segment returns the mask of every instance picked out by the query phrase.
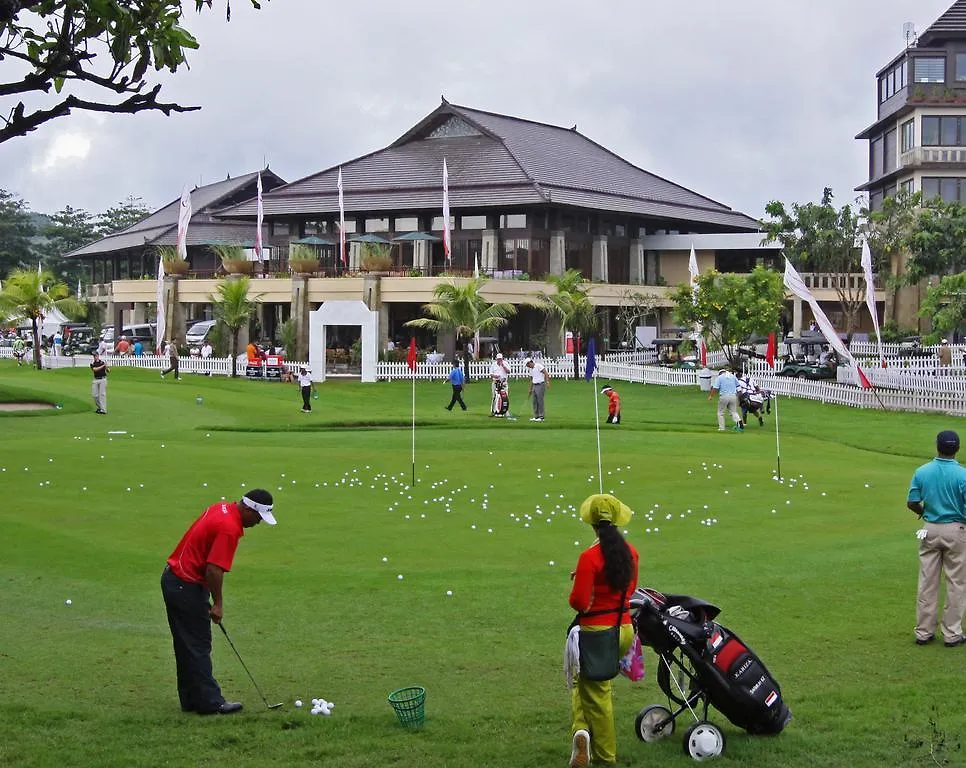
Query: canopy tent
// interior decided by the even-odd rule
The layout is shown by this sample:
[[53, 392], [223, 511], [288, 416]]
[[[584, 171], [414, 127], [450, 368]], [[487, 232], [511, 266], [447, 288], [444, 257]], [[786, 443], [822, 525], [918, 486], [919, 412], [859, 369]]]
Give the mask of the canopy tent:
[[[42, 321], [38, 321], [38, 329], [42, 336], [52, 336], [58, 331], [63, 324], [70, 322], [68, 317], [55, 307], [51, 307], [47, 314], [43, 317]], [[29, 318], [23, 318], [17, 321], [17, 330], [32, 329], [32, 324]]]

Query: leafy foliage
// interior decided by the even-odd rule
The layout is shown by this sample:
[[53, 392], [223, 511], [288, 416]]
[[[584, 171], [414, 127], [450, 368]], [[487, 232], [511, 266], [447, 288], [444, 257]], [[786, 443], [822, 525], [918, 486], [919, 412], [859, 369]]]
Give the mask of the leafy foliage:
[[7, 274], [10, 270], [25, 267], [34, 257], [30, 240], [36, 233], [30, 213], [25, 202], [6, 190], [0, 188], [0, 276]]
[[781, 201], [772, 201], [764, 208], [770, 220], [761, 221], [768, 242], [780, 242], [787, 257], [800, 270], [827, 276], [834, 287], [845, 319], [846, 333], [850, 335], [855, 327], [858, 313], [865, 301], [865, 285], [863, 280], [854, 281], [849, 278], [851, 274], [861, 272], [859, 239], [862, 229], [861, 217], [849, 204], [837, 209], [833, 204], [832, 188], [825, 187], [820, 203], [792, 204], [790, 212]]
[[579, 350], [576, 341], [578, 336], [588, 336], [594, 333], [598, 327], [597, 309], [590, 298], [582, 273], [575, 269], [569, 269], [562, 275], [549, 275], [544, 279], [556, 288], [555, 293], [539, 292], [531, 298], [531, 304], [541, 310], [549, 317], [554, 317], [558, 319], [563, 329], [571, 331], [575, 340], [573, 347], [574, 378], [579, 377]]
[[[25, 66], [13, 70], [13, 79], [0, 83], [0, 109], [8, 113], [0, 126], [0, 143], [29, 133], [45, 123], [70, 114], [72, 110], [131, 114], [143, 111], [182, 112], [199, 109], [158, 101], [161, 84], [150, 86], [146, 77], [148, 70], [175, 72], [186, 64], [186, 52], [200, 47], [196, 39], [181, 24], [186, 0], [50, 0], [31, 2], [5, 0], [0, 6], [0, 58], [20, 62]], [[49, 103], [28, 113], [25, 101], [16, 101], [26, 94], [34, 101], [41, 94], [47, 94]], [[212, 6], [212, 0], [193, 0], [196, 11]], [[226, 0], [226, 11], [230, 20], [230, 0]], [[260, 0], [249, 0], [257, 10]]]
[[209, 297], [213, 305], [213, 317], [226, 327], [230, 334], [230, 354], [232, 361], [232, 378], [237, 376], [238, 335], [241, 328], [250, 322], [257, 306], [257, 297], [248, 296], [252, 281], [246, 276], [219, 280], [215, 293]]
[[30, 319], [32, 324], [34, 362], [37, 368], [41, 369], [40, 350], [39, 324], [47, 313], [55, 307], [66, 314], [77, 315], [83, 313], [83, 307], [71, 296], [69, 288], [62, 282], [58, 282], [50, 272], [39, 272], [29, 269], [23, 269], [12, 272], [3, 283], [3, 289], [0, 293], [0, 314], [13, 319]]
[[733, 366], [739, 361], [738, 345], [754, 334], [764, 335], [777, 329], [784, 300], [784, 287], [781, 275], [774, 271], [759, 267], [748, 275], [726, 274], [710, 271], [698, 276], [694, 293], [688, 284], [679, 285], [673, 296], [675, 321], [686, 327], [700, 326], [710, 350], [722, 349]]
[[946, 202], [938, 197], [925, 202], [916, 217], [915, 224], [907, 240], [907, 245], [911, 255], [905, 267], [905, 283], [914, 285], [930, 275], [948, 275], [966, 270], [966, 255], [962, 246], [966, 239], [966, 207], [958, 202]]
[[957, 329], [963, 322], [966, 317], [966, 272], [943, 276], [937, 285], [930, 287], [927, 291], [920, 309], [920, 316], [931, 318], [934, 330], [938, 332], [944, 332], [948, 334]]

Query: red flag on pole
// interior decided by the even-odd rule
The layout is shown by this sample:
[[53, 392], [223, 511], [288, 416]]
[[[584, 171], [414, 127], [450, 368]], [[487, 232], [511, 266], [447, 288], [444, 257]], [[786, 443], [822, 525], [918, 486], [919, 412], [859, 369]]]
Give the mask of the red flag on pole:
[[411, 337], [407, 358], [407, 364], [411, 371], [415, 372], [417, 361], [417, 355], [415, 338]]
[[701, 340], [700, 353], [701, 364], [703, 367], [707, 367], [707, 349], [704, 339]]
[[776, 336], [774, 332], [770, 332], [768, 336], [766, 352], [766, 363], [773, 369], [775, 368], [776, 352]]

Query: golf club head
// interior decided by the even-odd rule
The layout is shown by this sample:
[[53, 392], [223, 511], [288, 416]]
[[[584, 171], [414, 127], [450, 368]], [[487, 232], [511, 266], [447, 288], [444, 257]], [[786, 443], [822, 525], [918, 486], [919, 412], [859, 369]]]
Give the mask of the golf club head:
[[281, 708], [283, 706], [283, 702], [280, 702], [276, 704], [268, 705], [268, 710], [273, 710]]

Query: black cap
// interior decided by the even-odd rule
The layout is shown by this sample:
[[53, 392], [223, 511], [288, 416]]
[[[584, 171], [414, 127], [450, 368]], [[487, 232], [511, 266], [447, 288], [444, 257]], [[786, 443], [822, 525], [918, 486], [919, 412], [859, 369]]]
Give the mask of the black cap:
[[944, 430], [937, 435], [936, 443], [938, 452], [947, 455], [954, 455], [959, 451], [960, 445], [960, 439], [957, 433], [951, 430]]

